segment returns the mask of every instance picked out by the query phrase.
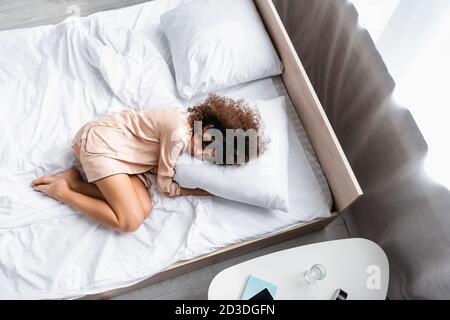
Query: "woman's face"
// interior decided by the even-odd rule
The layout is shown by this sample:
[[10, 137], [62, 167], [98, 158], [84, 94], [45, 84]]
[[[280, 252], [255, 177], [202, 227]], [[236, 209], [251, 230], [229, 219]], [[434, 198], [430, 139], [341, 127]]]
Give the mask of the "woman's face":
[[190, 143], [190, 147], [191, 155], [203, 161], [208, 161], [212, 159], [214, 159], [215, 154], [215, 150], [211, 148], [206, 147], [205, 149], [203, 146], [203, 141], [211, 141], [211, 135], [206, 131], [211, 128], [210, 127], [207, 127], [203, 128], [202, 132], [194, 133], [191, 139]]

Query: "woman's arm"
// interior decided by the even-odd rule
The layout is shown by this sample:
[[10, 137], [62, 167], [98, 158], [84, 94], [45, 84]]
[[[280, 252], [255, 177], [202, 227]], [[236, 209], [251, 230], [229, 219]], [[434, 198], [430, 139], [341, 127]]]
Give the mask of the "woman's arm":
[[180, 195], [185, 196], [190, 196], [188, 195], [197, 196], [207, 196], [211, 195], [211, 194], [204, 190], [200, 189], [194, 189], [180, 188]]

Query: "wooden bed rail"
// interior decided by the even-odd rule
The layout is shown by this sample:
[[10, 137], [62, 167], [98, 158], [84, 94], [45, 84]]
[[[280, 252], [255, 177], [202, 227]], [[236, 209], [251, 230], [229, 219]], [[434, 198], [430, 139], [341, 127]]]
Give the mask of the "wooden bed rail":
[[349, 206], [363, 194], [345, 155], [313, 87], [272, 1], [273, 0], [254, 0], [262, 19], [284, 65], [284, 71], [282, 75], [282, 79], [306, 131], [327, 179], [332, 192], [337, 211], [341, 212]]

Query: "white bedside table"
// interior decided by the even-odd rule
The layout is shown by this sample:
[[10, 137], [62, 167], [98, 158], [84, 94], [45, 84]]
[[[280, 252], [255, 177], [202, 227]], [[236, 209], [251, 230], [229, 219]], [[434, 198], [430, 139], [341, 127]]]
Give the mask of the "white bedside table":
[[[342, 289], [348, 293], [347, 300], [386, 300], [389, 278], [389, 267], [387, 257], [381, 248], [375, 243], [365, 239], [350, 239], [338, 240], [307, 245], [277, 252], [256, 258], [239, 264], [224, 270], [217, 275], [210, 284], [208, 295], [209, 300], [239, 300], [249, 275], [253, 275], [274, 284], [278, 287], [275, 299], [280, 300], [309, 300], [313, 299], [322, 300], [329, 300], [337, 289]], [[307, 283], [304, 276], [305, 272], [314, 264], [322, 264], [326, 269], [326, 278], [311, 284]]]

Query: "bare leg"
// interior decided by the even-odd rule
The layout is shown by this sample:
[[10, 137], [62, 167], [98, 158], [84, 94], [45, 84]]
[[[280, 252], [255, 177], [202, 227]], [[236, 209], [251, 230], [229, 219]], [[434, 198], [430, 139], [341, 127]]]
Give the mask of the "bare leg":
[[[33, 181], [36, 190], [44, 193], [51, 197], [78, 209], [91, 218], [102, 224], [117, 230], [125, 232], [131, 232], [137, 230], [152, 209], [150, 196], [145, 187], [137, 177], [133, 178], [125, 174], [120, 174], [105, 178], [96, 182], [96, 186], [99, 192], [104, 196], [104, 200], [89, 196], [71, 189], [67, 180], [62, 178], [54, 179], [48, 179], [53, 177], [46, 177]], [[145, 199], [145, 194], [148, 198], [144, 206], [142, 204], [140, 199]], [[133, 179], [138, 179], [141, 184], [133, 183]], [[90, 191], [94, 190], [90, 187]]]
[[[96, 199], [105, 200], [105, 198], [95, 183], [90, 183], [83, 181], [78, 171], [74, 168], [70, 168], [61, 174], [52, 176], [44, 176], [32, 182], [33, 186], [43, 184], [50, 184], [55, 181], [59, 179], [65, 179], [67, 182], [71, 190]], [[138, 194], [139, 200], [143, 209], [145, 213], [144, 218], [148, 217], [152, 208], [152, 203], [150, 195], [147, 189], [141, 180], [135, 175], [131, 175], [130, 178], [133, 184], [134, 190]]]
[[104, 196], [101, 193], [96, 185], [94, 184], [83, 181], [78, 171], [74, 168], [71, 168], [58, 175], [48, 176], [43, 176], [33, 181], [32, 184], [34, 186], [42, 184], [50, 184], [55, 181], [61, 179], [65, 179], [67, 182], [71, 190], [78, 192], [91, 197], [104, 200]]
[[[130, 178], [134, 189], [137, 195], [138, 195], [139, 201], [144, 212], [144, 218], [147, 218], [149, 216], [152, 209], [152, 201], [149, 192], [141, 180], [135, 175], [131, 175]], [[85, 182], [80, 179], [71, 189], [77, 192], [97, 199], [106, 200], [102, 193], [99, 189], [97, 185], [93, 183], [89, 183]]]
[[98, 199], [105, 200], [105, 198], [98, 188], [95, 183], [89, 183], [81, 180], [76, 183], [76, 184], [72, 185], [68, 184], [72, 190], [85, 195]]
[[148, 217], [153, 209], [153, 205], [151, 197], [149, 191], [145, 186], [143, 182], [135, 175], [131, 175], [130, 178], [133, 184], [135, 191], [137, 194], [139, 198], [142, 207], [144, 211], [144, 219]]

